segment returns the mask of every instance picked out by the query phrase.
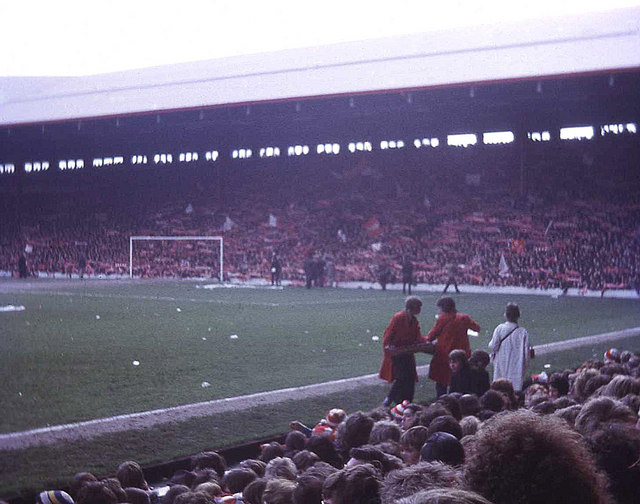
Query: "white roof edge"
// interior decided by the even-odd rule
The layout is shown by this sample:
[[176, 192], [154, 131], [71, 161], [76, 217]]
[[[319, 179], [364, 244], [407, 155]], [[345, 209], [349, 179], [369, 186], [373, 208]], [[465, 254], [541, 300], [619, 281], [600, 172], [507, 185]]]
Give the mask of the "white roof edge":
[[0, 124], [4, 125], [109, 116], [143, 112], [333, 95], [493, 81], [640, 68], [640, 6], [604, 12], [589, 13], [545, 20], [535, 20], [386, 38], [172, 65], [83, 77], [49, 79], [50, 85], [39, 86], [33, 78], [27, 78], [32, 86], [25, 86], [22, 78], [0, 78], [0, 102]]

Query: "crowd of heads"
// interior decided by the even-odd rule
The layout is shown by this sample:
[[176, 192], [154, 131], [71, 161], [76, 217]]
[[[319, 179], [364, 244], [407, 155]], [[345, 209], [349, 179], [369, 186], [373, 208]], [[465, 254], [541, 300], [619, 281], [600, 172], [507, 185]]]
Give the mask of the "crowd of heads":
[[640, 354], [609, 349], [602, 360], [587, 360], [580, 367], [527, 377], [523, 391], [515, 391], [509, 379], [496, 380], [483, 395], [449, 393], [430, 403], [403, 402], [388, 408], [380, 407], [368, 412], [357, 411], [350, 414], [336, 407], [312, 429], [294, 421], [284, 443], [272, 442], [261, 446], [260, 455], [229, 467], [224, 457], [215, 451], [205, 452], [192, 456], [190, 470], [179, 471], [151, 490], [138, 463], [129, 461], [120, 464], [114, 477], [99, 479], [89, 473], [75, 474], [66, 491], [52, 490], [40, 493], [36, 504], [118, 504], [208, 504], [225, 503], [270, 504], [395, 504], [490, 503], [634, 504], [640, 494]]
[[[318, 167], [311, 173], [268, 174], [269, 184], [257, 174], [229, 182], [221, 196], [217, 185], [194, 190], [191, 186], [172, 192], [155, 186], [122, 196], [88, 188], [76, 197], [43, 196], [22, 201], [19, 222], [8, 222], [1, 231], [0, 270], [17, 271], [18, 257], [30, 246], [26, 258], [32, 274], [79, 274], [79, 255], [86, 256], [88, 275], [115, 275], [128, 273], [130, 235], [201, 236], [221, 235], [225, 238], [224, 269], [228, 279], [269, 279], [273, 254], [280, 258], [283, 279], [304, 285], [309, 275], [309, 259], [332, 266], [316, 284], [328, 286], [351, 281], [379, 282], [379, 266], [387, 268], [386, 283], [401, 282], [403, 257], [413, 264], [413, 282], [432, 284], [446, 283], [455, 264], [457, 283], [477, 285], [514, 285], [538, 288], [616, 289], [636, 287], [639, 279], [640, 244], [636, 230], [640, 210], [629, 202], [638, 197], [634, 188], [622, 184], [614, 195], [606, 195], [599, 184], [594, 192], [546, 194], [547, 183], [530, 187], [527, 194], [518, 193], [498, 175], [491, 177], [495, 162], [483, 167], [486, 178], [479, 186], [464, 184], [464, 170], [459, 173], [452, 166], [463, 162], [454, 155], [447, 166], [433, 165], [408, 168], [380, 164], [344, 183], [348, 168]], [[133, 275], [156, 277], [218, 277], [217, 244], [148, 242], [134, 245]], [[503, 254], [509, 271], [501, 271], [499, 266]]]

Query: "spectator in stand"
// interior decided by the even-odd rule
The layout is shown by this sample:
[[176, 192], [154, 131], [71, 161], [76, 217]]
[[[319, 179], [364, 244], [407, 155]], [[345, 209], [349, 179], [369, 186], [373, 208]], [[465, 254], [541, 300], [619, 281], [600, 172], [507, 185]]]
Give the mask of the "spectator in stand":
[[274, 253], [272, 260], [270, 269], [271, 273], [271, 286], [281, 286], [281, 278], [280, 280], [282, 269], [282, 265], [280, 260], [278, 256]]
[[449, 465], [439, 462], [420, 462], [409, 467], [391, 472], [385, 479], [382, 486], [381, 496], [383, 504], [395, 504], [399, 499], [413, 495], [421, 491], [441, 488], [453, 488], [460, 485], [460, 475], [454, 468]]
[[494, 381], [500, 378], [507, 378], [512, 382], [515, 391], [522, 391], [523, 377], [529, 362], [529, 342], [527, 330], [517, 324], [520, 317], [520, 310], [517, 304], [508, 302], [504, 314], [506, 322], [497, 326], [489, 343], [489, 348], [493, 353], [494, 375]]
[[[422, 302], [418, 297], [410, 296], [405, 300], [405, 310], [394, 314], [389, 325], [385, 330], [383, 337], [383, 360], [379, 373], [379, 377], [393, 384], [387, 396], [383, 402], [383, 406], [389, 406], [394, 403], [400, 404], [404, 400], [413, 401], [415, 386], [418, 378], [414, 353], [416, 345], [427, 342], [421, 334], [420, 327], [417, 317], [421, 312]], [[402, 350], [407, 347], [409, 351]]]
[[440, 311], [437, 321], [426, 337], [427, 341], [431, 342], [436, 341], [435, 352], [429, 367], [429, 376], [436, 384], [436, 393], [438, 397], [446, 393], [450, 382], [449, 354], [456, 349], [464, 350], [468, 357], [471, 352], [467, 332], [470, 328], [475, 331], [480, 331], [480, 327], [469, 315], [457, 312], [454, 300], [448, 296], [438, 300], [436, 304]]

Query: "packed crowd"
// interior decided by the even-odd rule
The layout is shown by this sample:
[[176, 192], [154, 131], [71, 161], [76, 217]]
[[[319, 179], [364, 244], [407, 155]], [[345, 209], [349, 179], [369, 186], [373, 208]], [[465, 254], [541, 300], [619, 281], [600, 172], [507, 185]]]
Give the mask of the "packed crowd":
[[292, 421], [284, 444], [274, 442], [261, 446], [261, 455], [228, 468], [223, 456], [215, 452], [201, 452], [191, 458], [191, 470], [181, 470], [151, 490], [138, 463], [125, 461], [113, 477], [100, 480], [90, 473], [76, 473], [66, 490], [43, 491], [38, 497], [37, 504], [152, 504], [203, 504], [226, 503], [270, 504], [436, 504], [577, 503], [635, 504], [640, 493], [640, 354], [609, 349], [602, 360], [590, 360], [575, 368], [526, 378], [522, 391], [516, 391], [509, 380], [495, 380], [482, 395], [449, 392], [428, 405], [405, 402], [389, 407], [381, 407], [367, 413], [333, 409], [313, 429]]
[[[430, 176], [393, 166], [375, 167], [375, 163], [358, 173], [345, 169], [339, 173], [326, 167], [296, 176], [269, 174], [267, 179], [246, 175], [228, 183], [222, 196], [213, 194], [213, 188], [178, 192], [140, 189], [137, 197], [88, 193], [57, 208], [55, 196], [48, 207], [40, 200], [23, 213], [19, 224], [3, 226], [0, 238], [0, 270], [16, 272], [19, 256], [24, 253], [31, 273], [79, 273], [78, 257], [86, 256], [88, 273], [108, 276], [128, 273], [130, 235], [224, 236], [224, 271], [227, 279], [269, 279], [273, 254], [278, 254], [284, 280], [305, 283], [305, 260], [329, 261], [335, 265], [335, 282], [361, 281], [378, 282], [380, 268], [389, 268], [389, 284], [399, 280], [403, 258], [408, 258], [414, 265], [414, 283], [444, 284], [452, 267], [457, 268], [457, 282], [474, 285], [513, 285], [537, 288], [627, 289], [639, 286], [640, 242], [640, 207], [635, 186], [618, 184], [613, 194], [601, 177], [591, 183], [591, 189], [569, 192], [561, 188], [549, 195], [549, 180], [530, 183], [525, 196], [497, 174], [491, 175], [488, 167], [477, 168], [485, 174], [479, 178], [430, 166]], [[213, 242], [135, 242], [133, 259], [134, 275], [144, 277], [218, 277], [219, 251]], [[477, 157], [465, 158], [465, 154], [453, 154], [445, 161], [463, 166], [479, 161]], [[547, 169], [550, 176], [564, 171]]]

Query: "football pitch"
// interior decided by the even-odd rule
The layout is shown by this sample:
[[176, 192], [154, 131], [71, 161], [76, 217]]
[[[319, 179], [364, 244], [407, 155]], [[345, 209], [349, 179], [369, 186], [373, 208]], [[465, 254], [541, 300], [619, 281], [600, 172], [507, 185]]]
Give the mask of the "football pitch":
[[[380, 363], [382, 333], [393, 313], [402, 309], [404, 296], [399, 291], [285, 288], [278, 291], [266, 288], [204, 289], [203, 284], [190, 281], [28, 281], [0, 280], [0, 305], [25, 306], [24, 311], [0, 313], [0, 403], [3, 407], [0, 429], [3, 433], [310, 384], [375, 373]], [[470, 314], [482, 327], [479, 337], [471, 338], [472, 348], [486, 348], [494, 326], [501, 322], [506, 301], [519, 302], [523, 315], [520, 323], [527, 328], [534, 345], [640, 326], [640, 302], [636, 299], [589, 298], [461, 293], [454, 296], [459, 310]], [[554, 368], [576, 365], [589, 356], [601, 356], [599, 347], [563, 353], [561, 358], [535, 359], [531, 372], [541, 371], [545, 363], [552, 362]], [[417, 292], [425, 304], [419, 319], [425, 335], [435, 321], [437, 294]], [[635, 338], [621, 343], [621, 348], [640, 351], [640, 342]], [[418, 364], [427, 364], [431, 357], [418, 353]]]

